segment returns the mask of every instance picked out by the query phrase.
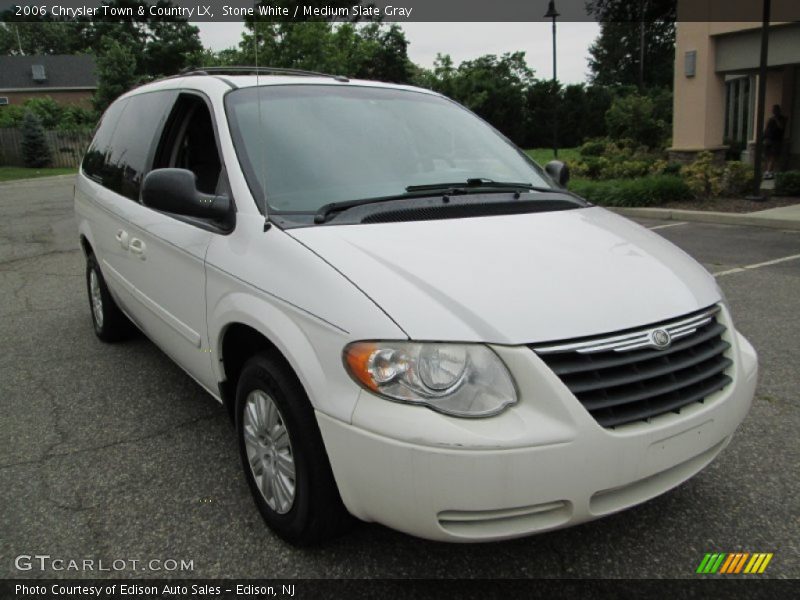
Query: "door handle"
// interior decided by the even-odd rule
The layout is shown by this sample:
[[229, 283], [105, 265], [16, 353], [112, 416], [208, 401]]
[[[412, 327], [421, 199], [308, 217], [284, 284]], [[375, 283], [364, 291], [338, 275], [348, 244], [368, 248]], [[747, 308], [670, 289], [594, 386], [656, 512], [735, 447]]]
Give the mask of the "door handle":
[[130, 252], [136, 255], [143, 260], [145, 259], [145, 253], [146, 247], [145, 243], [141, 240], [137, 238], [131, 238], [129, 245]]
[[123, 249], [127, 250], [129, 246], [129, 237], [127, 232], [121, 229], [117, 231], [115, 238]]

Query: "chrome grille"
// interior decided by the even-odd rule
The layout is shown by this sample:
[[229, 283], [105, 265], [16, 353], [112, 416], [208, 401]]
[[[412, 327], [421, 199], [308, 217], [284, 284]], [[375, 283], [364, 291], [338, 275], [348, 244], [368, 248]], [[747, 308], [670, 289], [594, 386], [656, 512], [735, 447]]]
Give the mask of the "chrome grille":
[[[731, 345], [722, 338], [727, 328], [718, 320], [719, 306], [714, 306], [679, 318], [648, 326], [607, 335], [555, 343], [530, 346], [560, 378], [601, 426], [610, 428], [672, 412], [679, 412], [682, 407], [697, 402], [702, 402], [710, 395], [725, 388], [733, 380], [725, 373], [733, 363], [726, 355]], [[668, 347], [659, 347], [666, 336], [672, 339]]]

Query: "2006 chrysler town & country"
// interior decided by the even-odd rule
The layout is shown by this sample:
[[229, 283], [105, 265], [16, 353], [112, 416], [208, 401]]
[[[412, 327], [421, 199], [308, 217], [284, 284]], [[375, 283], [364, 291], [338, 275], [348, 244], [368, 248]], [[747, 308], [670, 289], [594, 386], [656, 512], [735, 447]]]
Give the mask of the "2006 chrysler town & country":
[[726, 303], [712, 277], [691, 258], [654, 233], [566, 192], [566, 166], [553, 161], [543, 170], [485, 122], [439, 94], [415, 88], [297, 72], [209, 69], [153, 82], [120, 97], [106, 110], [78, 175], [75, 196], [80, 238], [86, 256], [88, 294], [96, 334], [106, 342], [122, 339], [134, 324], [229, 410], [235, 423], [245, 475], [263, 519], [281, 538], [307, 545], [342, 531], [352, 515], [425, 538], [450, 541], [499, 540], [567, 526], [625, 509], [671, 489], [707, 466], [726, 445], [751, 406], [758, 364], [753, 348], [735, 329]]

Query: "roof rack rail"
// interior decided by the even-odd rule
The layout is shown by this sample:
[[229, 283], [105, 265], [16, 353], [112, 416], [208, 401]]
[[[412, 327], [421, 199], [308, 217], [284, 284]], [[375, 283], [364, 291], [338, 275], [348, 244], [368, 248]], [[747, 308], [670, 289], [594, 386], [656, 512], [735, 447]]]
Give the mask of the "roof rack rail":
[[339, 75], [334, 75], [320, 72], [297, 69], [265, 66], [240, 66], [188, 67], [182, 70], [173, 77], [204, 75], [235, 75], [258, 74], [310, 76], [331, 78], [337, 81], [344, 82], [348, 82], [349, 78]]

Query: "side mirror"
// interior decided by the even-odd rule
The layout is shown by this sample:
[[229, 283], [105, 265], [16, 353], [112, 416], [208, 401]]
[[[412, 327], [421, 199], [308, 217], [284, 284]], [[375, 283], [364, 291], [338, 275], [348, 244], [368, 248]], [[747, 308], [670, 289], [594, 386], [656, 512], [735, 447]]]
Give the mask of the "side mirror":
[[158, 210], [185, 216], [215, 220], [222, 220], [228, 215], [231, 206], [230, 199], [223, 195], [209, 195], [198, 191], [196, 187], [196, 177], [194, 173], [185, 169], [171, 168], [164, 168], [151, 171], [145, 176], [142, 186], [142, 203], [146, 206]]
[[551, 178], [555, 180], [561, 187], [566, 187], [568, 183], [570, 175], [568, 166], [564, 162], [556, 160], [548, 162], [545, 166], [545, 170]]

